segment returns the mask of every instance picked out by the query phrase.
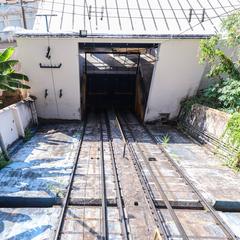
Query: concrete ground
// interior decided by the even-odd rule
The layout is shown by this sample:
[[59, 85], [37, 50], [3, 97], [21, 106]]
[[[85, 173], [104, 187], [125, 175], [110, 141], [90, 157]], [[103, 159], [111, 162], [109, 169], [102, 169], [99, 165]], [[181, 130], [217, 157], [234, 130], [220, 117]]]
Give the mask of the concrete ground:
[[55, 208], [0, 208], [0, 239], [5, 240], [29, 240], [33, 239], [35, 240], [52, 239], [54, 235], [55, 226], [57, 224], [61, 209], [59, 207]]
[[12, 163], [0, 171], [0, 201], [3, 202], [7, 196], [7, 198], [13, 201], [28, 201], [28, 199], [32, 201], [39, 201], [43, 199], [50, 204], [54, 204], [65, 194], [73, 164], [74, 159], [78, 145], [80, 134], [79, 130], [80, 128], [79, 124], [61, 124], [59, 125], [49, 125], [41, 128], [31, 140], [24, 144], [25, 145], [11, 157]]
[[[60, 212], [60, 206], [56, 206], [64, 195], [68, 184], [81, 133], [79, 124], [72, 123], [43, 126], [30, 141], [24, 144], [12, 157], [12, 163], [0, 171], [0, 239], [22, 240], [37, 239], [52, 239], [59, 220]], [[70, 204], [81, 204], [81, 206], [70, 206], [67, 211], [61, 239], [99, 239], [101, 232], [101, 206], [100, 159], [98, 127], [94, 116], [90, 116], [78, 164]], [[226, 202], [240, 202], [239, 175], [230, 170], [218, 159], [204, 148], [195, 143], [175, 129], [154, 127], [150, 127], [159, 140], [167, 133], [170, 137], [170, 142], [165, 147], [180, 166], [181, 165], [191, 179], [206, 197], [213, 202], [218, 201], [222, 203]], [[183, 184], [182, 180], [169, 165], [164, 157], [155, 146], [147, 142], [142, 141], [141, 146], [147, 156], [156, 158], [158, 160], [151, 162], [155, 174], [172, 202], [187, 209], [177, 209], [176, 213], [191, 239], [227, 239], [207, 211], [198, 210], [199, 205], [194, 195], [190, 193], [188, 187]], [[116, 128], [115, 116], [110, 116], [110, 123], [112, 131], [113, 145], [120, 182], [131, 239], [146, 240], [152, 240], [156, 226], [128, 150], [125, 158], [123, 158], [123, 144], [120, 133]], [[108, 210], [110, 239], [122, 239], [118, 207], [117, 209], [116, 192], [108, 141], [104, 141], [108, 203], [112, 206]], [[240, 212], [220, 212], [220, 215], [234, 232], [240, 237]], [[178, 239], [178, 232], [166, 209], [159, 208], [160, 214], [164, 217], [171, 239]], [[162, 208], [161, 198], [155, 188], [153, 195], [157, 203]], [[150, 183], [152, 179], [148, 172], [145, 172]], [[139, 137], [143, 134], [138, 130]], [[187, 204], [191, 205], [187, 208]]]
[[169, 135], [169, 142], [165, 146], [166, 149], [179, 166], [183, 168], [185, 172], [200, 190], [205, 197], [207, 199], [220, 210], [229, 211], [240, 211], [240, 174], [235, 172], [226, 166], [225, 166], [223, 161], [208, 150], [207, 148], [196, 143], [176, 129], [154, 125], [149, 127], [152, 131], [152, 133], [161, 141], [165, 135]]

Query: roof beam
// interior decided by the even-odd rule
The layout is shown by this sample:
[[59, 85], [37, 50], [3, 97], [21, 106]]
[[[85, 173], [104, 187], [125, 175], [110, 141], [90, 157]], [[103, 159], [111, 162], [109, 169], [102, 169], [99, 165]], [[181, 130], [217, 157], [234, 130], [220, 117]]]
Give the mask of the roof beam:
[[122, 30], [121, 21], [119, 11], [118, 4], [117, 0], [115, 0], [116, 5], [117, 9], [117, 13], [119, 22], [120, 29]]
[[165, 23], [167, 27], [168, 30], [170, 30], [166, 17], [164, 11], [160, 2], [160, 0], [157, 0], [158, 4], [160, 8], [165, 21]]
[[190, 7], [193, 11], [197, 18], [199, 22], [202, 27], [203, 30], [205, 30], [205, 28], [202, 23], [201, 19], [199, 19], [198, 15], [190, 3], [189, 0], [187, 0], [188, 3]]
[[144, 21], [141, 9], [139, 3], [139, 2], [140, 1], [136, 0], [138, 7], [139, 12], [141, 17], [144, 30], [146, 30], [145, 22]]
[[110, 30], [110, 25], [108, 12], [107, 1], [108, 0], [105, 0], [105, 4], [106, 12], [108, 27], [108, 30]]
[[156, 30], [158, 30], [158, 29], [155, 19], [151, 6], [149, 2], [149, 0], [147, 0], [148, 5], [152, 16], [153, 20]]
[[182, 6], [179, 0], [177, 0], [180, 7], [186, 19], [186, 21], [187, 21], [189, 25], [191, 30], [193, 31], [193, 28], [191, 24], [188, 20], [188, 19], [187, 15]]
[[133, 20], [132, 19], [130, 10], [128, 0], [126, 0], [128, 11], [131, 23], [132, 29], [133, 31], [134, 29]]
[[173, 13], [176, 21], [178, 25], [180, 32], [182, 30], [179, 22], [175, 12], [170, 1], [171, 0], [168, 0], [168, 2]]
[[[205, 11], [205, 14], [213, 26], [216, 32], [218, 31], [211, 18], [208, 16], [207, 11]], [[197, 0], [198, 3], [201, 8], [203, 8], [203, 6], [199, 0]]]

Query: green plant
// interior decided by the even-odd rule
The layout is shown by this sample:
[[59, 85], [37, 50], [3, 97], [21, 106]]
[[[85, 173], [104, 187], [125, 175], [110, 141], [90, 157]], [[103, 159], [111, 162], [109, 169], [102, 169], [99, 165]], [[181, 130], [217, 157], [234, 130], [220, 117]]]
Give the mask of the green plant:
[[29, 80], [27, 76], [23, 74], [17, 73], [15, 71], [14, 66], [19, 62], [16, 60], [12, 60], [10, 59], [12, 56], [14, 52], [14, 48], [10, 47], [11, 48], [7, 48], [4, 52], [0, 53], [0, 89], [10, 91], [14, 91], [19, 88], [24, 89], [29, 89], [30, 87], [21, 82], [24, 81], [22, 80], [27, 81]]
[[210, 86], [206, 89], [204, 90], [203, 95], [206, 100], [211, 104], [208, 105], [211, 105], [216, 108], [226, 110], [232, 113], [240, 110], [240, 81], [235, 79], [231, 79], [227, 78], [224, 82], [222, 80], [217, 83]]
[[[240, 65], [240, 31], [239, 33], [240, 25], [240, 12], [237, 12], [227, 18], [222, 24], [222, 34], [217, 35], [209, 39], [202, 40], [200, 44], [200, 63], [206, 63], [210, 66], [210, 70], [207, 76], [213, 80], [215, 80], [213, 84], [204, 90], [202, 95], [205, 99], [206, 105], [220, 109], [225, 110], [231, 113], [235, 112], [240, 110]], [[225, 53], [224, 48], [227, 49], [228, 54]]]
[[23, 139], [24, 139], [24, 143], [25, 142], [29, 141], [32, 137], [33, 136], [33, 132], [30, 130], [32, 129], [26, 128], [24, 132], [25, 132], [25, 135]]
[[[193, 104], [197, 103], [232, 113], [240, 111], [240, 71], [239, 73], [240, 65], [240, 31], [239, 33], [240, 25], [240, 14], [239, 12], [232, 15], [222, 22], [222, 35], [216, 35], [209, 39], [202, 40], [200, 44], [200, 63], [208, 63], [210, 70], [207, 76], [213, 80], [213, 82], [210, 86], [203, 90], [195, 97], [183, 101], [182, 106], [183, 114], [188, 113]], [[223, 46], [232, 54], [226, 55]]]
[[0, 151], [0, 169], [4, 168], [6, 166], [10, 163], [9, 159], [2, 153]]
[[168, 144], [170, 140], [170, 136], [167, 134], [163, 136], [162, 139], [161, 139], [163, 144]]
[[227, 163], [227, 165], [239, 171], [240, 169], [240, 113], [234, 113], [230, 119], [229, 120], [224, 133], [223, 135], [223, 139], [226, 141], [230, 148], [232, 148], [234, 152], [237, 150], [235, 155], [233, 153], [234, 157], [229, 157]]

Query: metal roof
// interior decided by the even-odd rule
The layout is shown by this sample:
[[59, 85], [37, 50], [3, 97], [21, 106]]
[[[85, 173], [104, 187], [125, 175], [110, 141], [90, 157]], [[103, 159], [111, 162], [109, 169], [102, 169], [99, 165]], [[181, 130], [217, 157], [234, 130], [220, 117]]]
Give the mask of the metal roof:
[[[80, 30], [87, 30], [88, 35], [107, 36], [139, 36], [154, 37], [169, 36], [200, 37], [211, 35], [219, 31], [222, 20], [231, 13], [240, 9], [240, 0], [81, 0], [77, 1], [73, 0], [44, 0], [39, 5], [38, 14], [44, 14], [57, 15], [48, 17], [49, 30], [48, 34], [65, 36], [78, 35]], [[47, 32], [45, 16], [37, 16], [35, 22], [34, 27], [32, 31], [27, 31], [22, 35], [43, 35]]]

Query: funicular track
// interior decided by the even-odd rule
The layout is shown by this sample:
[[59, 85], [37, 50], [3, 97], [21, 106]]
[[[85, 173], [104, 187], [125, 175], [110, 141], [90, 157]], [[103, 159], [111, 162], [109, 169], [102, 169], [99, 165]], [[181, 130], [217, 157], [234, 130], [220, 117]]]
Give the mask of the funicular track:
[[[237, 237], [219, 216], [217, 212], [213, 208], [205, 199], [200, 192], [192, 183], [181, 168], [177, 165], [161, 144], [158, 141], [145, 125], [141, 124], [135, 116], [131, 114], [132, 119], [136, 119], [130, 125], [128, 119], [122, 114], [117, 114], [116, 119], [121, 130], [122, 134], [123, 140], [127, 145], [141, 183], [155, 221], [160, 233], [161, 237], [164, 239], [171, 239], [170, 233], [168, 231], [161, 213], [161, 209], [158, 209], [155, 204], [153, 196], [153, 192], [151, 187], [146, 176], [146, 170], [143, 169], [142, 163], [138, 157], [138, 153], [139, 153], [147, 169], [147, 171], [151, 176], [164, 202], [165, 206], [169, 212], [171, 216], [173, 221], [177, 228], [179, 233], [180, 239], [188, 239], [191, 237], [187, 235], [185, 230], [178, 218], [169, 200], [157, 178], [154, 173], [151, 165], [146, 155], [146, 149], [143, 150], [141, 145], [139, 144], [139, 140], [135, 135], [135, 131], [143, 131], [151, 139], [151, 143], [157, 146], [165, 156], [173, 168], [196, 195], [204, 210], [211, 214], [217, 225], [221, 228], [225, 235], [227, 239], [238, 239]], [[132, 125], [133, 125], [134, 124], [134, 131]]]
[[[122, 239], [128, 240], [129, 236], [123, 201], [118, 175], [114, 153], [112, 143], [110, 126], [109, 125], [109, 121], [107, 113], [101, 112], [96, 114], [96, 119], [98, 119], [99, 139], [100, 160], [101, 170], [101, 207], [101, 232], [99, 233], [100, 239], [107, 240], [109, 239], [108, 220], [108, 201], [105, 172], [105, 167], [104, 154], [105, 150], [104, 147], [104, 143], [107, 137], [107, 142], [108, 142], [112, 165], [117, 198], [117, 205], [119, 213], [120, 220], [121, 226], [121, 233]], [[87, 117], [82, 126], [82, 130], [81, 137], [79, 143], [77, 152], [71, 174], [69, 184], [67, 188], [66, 194], [63, 201], [61, 213], [59, 219], [58, 225], [55, 232], [54, 239], [55, 240], [61, 239], [61, 236], [67, 213], [68, 208], [71, 207], [70, 200], [71, 194], [73, 187], [74, 180], [79, 161], [80, 155], [84, 141], [84, 138], [86, 133], [86, 129], [88, 122]], [[83, 205], [79, 205], [85, 207], [87, 203], [83, 203]], [[84, 235], [83, 237], [78, 239], [84, 239]], [[103, 130], [106, 129], [106, 132]], [[95, 204], [92, 206], [96, 206]]]

